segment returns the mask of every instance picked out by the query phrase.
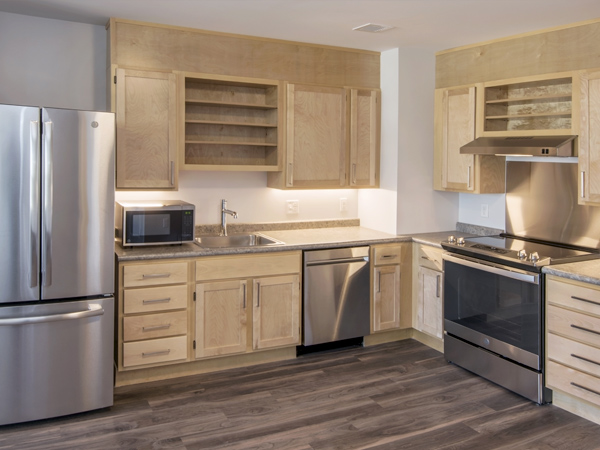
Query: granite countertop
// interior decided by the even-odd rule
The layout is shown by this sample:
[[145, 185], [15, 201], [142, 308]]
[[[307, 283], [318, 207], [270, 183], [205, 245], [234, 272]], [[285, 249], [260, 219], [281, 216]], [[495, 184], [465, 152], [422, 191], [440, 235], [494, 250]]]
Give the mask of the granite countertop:
[[238, 254], [246, 254], [298, 250], [310, 250], [328, 248], [403, 242], [411, 241], [411, 236], [398, 236], [358, 226], [344, 226], [340, 227], [286, 230], [259, 231], [264, 234], [284, 242], [286, 244], [266, 247], [214, 248], [204, 248], [192, 243], [187, 243], [180, 245], [171, 245], [123, 248], [119, 244], [115, 244], [115, 253], [119, 261], [127, 261], [169, 258], [192, 258], [206, 256]]
[[556, 265], [547, 266], [543, 268], [543, 272], [547, 274], [569, 279], [588, 283], [600, 286], [600, 259], [592, 260]]

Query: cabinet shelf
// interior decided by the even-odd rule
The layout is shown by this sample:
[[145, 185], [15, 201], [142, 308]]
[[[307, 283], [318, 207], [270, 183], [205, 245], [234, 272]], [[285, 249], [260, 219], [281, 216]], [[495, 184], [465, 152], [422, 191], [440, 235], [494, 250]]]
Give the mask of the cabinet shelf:
[[190, 75], [184, 77], [185, 93], [183, 101], [182, 141], [182, 168], [189, 170], [219, 170], [276, 171], [280, 169], [280, 110], [279, 81], [256, 80], [245, 78], [222, 77], [208, 78]]
[[498, 85], [486, 86], [484, 90], [484, 132], [503, 132], [524, 131], [532, 132], [548, 130], [563, 130], [567, 133], [571, 133], [572, 125], [572, 77], [545, 79]]

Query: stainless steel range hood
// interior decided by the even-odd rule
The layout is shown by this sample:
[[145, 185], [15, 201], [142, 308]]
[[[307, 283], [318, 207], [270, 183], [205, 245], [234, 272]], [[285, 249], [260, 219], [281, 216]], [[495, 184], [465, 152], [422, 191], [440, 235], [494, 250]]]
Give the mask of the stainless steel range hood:
[[577, 136], [572, 135], [564, 136], [535, 136], [513, 137], [480, 137], [460, 148], [460, 154], [470, 154], [508, 156], [554, 156], [565, 157], [574, 156], [574, 141]]

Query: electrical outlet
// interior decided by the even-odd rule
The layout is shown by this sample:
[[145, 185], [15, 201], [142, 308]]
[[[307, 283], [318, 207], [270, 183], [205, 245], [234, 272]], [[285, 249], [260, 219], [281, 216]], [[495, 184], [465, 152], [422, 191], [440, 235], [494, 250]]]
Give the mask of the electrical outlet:
[[340, 212], [347, 212], [347, 198], [340, 198], [339, 201], [340, 201], [340, 205], [339, 208]]
[[287, 200], [286, 203], [286, 213], [289, 215], [295, 214], [299, 214], [299, 200]]
[[489, 208], [488, 204], [481, 204], [481, 216], [486, 218], [489, 217]]

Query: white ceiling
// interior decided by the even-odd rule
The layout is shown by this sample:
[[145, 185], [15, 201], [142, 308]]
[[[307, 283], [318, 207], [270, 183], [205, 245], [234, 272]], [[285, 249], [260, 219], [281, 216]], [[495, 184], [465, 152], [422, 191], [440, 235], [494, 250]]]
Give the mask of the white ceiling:
[[[600, 0], [594, 0], [0, 0], [0, 11], [56, 19], [100, 25], [105, 25], [109, 17], [114, 17], [232, 33], [379, 51], [400, 47], [422, 48], [437, 51], [478, 42], [600, 17]], [[380, 33], [356, 32], [351, 29], [366, 23], [392, 25], [394, 29]]]

